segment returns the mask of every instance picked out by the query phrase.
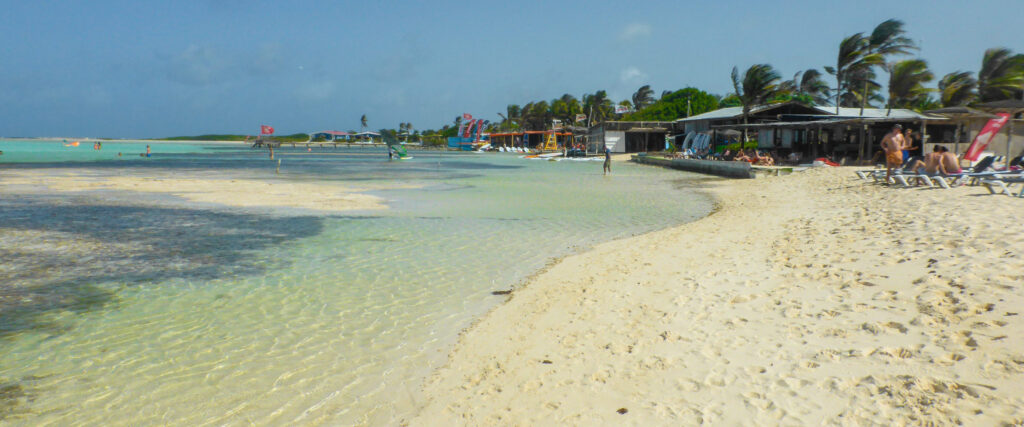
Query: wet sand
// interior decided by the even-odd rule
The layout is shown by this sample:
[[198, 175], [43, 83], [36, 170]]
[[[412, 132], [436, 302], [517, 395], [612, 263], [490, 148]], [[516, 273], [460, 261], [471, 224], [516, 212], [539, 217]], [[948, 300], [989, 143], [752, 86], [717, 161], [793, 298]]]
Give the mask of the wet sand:
[[947, 189], [893, 189], [856, 180], [851, 168], [822, 168], [788, 176], [739, 181], [712, 181], [707, 185], [718, 200], [718, 211], [702, 220], [675, 228], [599, 245], [594, 250], [566, 258], [536, 277], [462, 335], [447, 364], [425, 382], [419, 417], [407, 421], [412, 425], [690, 425], [703, 422], [720, 425], [909, 424], [1019, 425], [1024, 419], [1024, 239], [1018, 231], [1024, 200], [988, 194], [982, 186]]

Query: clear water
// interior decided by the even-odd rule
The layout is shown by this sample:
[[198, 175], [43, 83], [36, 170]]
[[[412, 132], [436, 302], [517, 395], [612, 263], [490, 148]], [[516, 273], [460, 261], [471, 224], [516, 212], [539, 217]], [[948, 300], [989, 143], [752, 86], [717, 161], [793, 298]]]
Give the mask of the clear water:
[[282, 174], [276, 175], [265, 152], [204, 146], [183, 146], [176, 152], [156, 150], [153, 158], [83, 163], [7, 164], [0, 168], [42, 169], [51, 174], [72, 170], [97, 175], [237, 176], [263, 179], [337, 181], [349, 184], [402, 183], [418, 188], [375, 191], [392, 206], [385, 212], [327, 215], [273, 209], [245, 209], [195, 205], [169, 197], [137, 197], [115, 192], [1, 195], [0, 207], [0, 369], [0, 420], [17, 425], [210, 425], [250, 423], [300, 425], [394, 424], [415, 409], [422, 379], [443, 362], [459, 331], [505, 299], [490, 292], [512, 288], [553, 260], [597, 243], [694, 220], [710, 212], [711, 201], [696, 191], [699, 181], [678, 171], [619, 164], [611, 177], [601, 176], [601, 162], [555, 162], [524, 160], [515, 156], [414, 152], [414, 160], [389, 162], [381, 149], [282, 149]]

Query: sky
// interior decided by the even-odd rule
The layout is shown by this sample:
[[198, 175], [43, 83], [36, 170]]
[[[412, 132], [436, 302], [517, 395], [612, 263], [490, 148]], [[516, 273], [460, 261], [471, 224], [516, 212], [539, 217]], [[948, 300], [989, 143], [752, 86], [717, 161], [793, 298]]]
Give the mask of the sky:
[[160, 2], [152, 1], [4, 1], [0, 24], [0, 136], [54, 136], [144, 138], [215, 133], [255, 134], [261, 124], [273, 125], [279, 134], [332, 130], [360, 130], [359, 116], [366, 114], [371, 129], [396, 128], [400, 122], [412, 123], [415, 129], [438, 129], [463, 113], [494, 121], [507, 105], [607, 90], [613, 101], [628, 99], [641, 85], [650, 84], [657, 94], [690, 86], [721, 95], [731, 91], [731, 68], [769, 62], [787, 79], [800, 70], [834, 64], [840, 39], [857, 32], [868, 32], [888, 18], [902, 19], [937, 78], [952, 71], [978, 71], [985, 48], [1002, 47], [1024, 53], [1024, 0], [958, 1], [932, 0], [874, 1], [573, 1], [525, 2], [371, 1], [261, 1], [223, 0]]

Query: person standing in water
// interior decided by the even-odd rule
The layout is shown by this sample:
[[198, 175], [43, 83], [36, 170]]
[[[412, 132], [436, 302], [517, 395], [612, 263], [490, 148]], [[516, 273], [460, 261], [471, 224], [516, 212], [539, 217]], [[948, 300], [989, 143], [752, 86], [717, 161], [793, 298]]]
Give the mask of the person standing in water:
[[146, 152], [145, 156], [148, 157], [152, 156], [151, 155], [151, 150], [150, 145], [147, 145], [146, 148]]
[[610, 168], [611, 160], [611, 153], [610, 149], [606, 146], [605, 147], [604, 153], [605, 155], [605, 159], [603, 167], [604, 173], [606, 175], [610, 173], [611, 173], [611, 166]]

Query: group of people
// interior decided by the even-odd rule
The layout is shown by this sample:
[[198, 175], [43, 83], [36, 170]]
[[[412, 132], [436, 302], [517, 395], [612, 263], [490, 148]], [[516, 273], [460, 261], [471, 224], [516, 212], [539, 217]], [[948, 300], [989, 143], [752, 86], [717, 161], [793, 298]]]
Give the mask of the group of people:
[[[913, 145], [913, 133], [911, 129], [908, 129], [904, 132], [901, 124], [894, 124], [890, 132], [883, 137], [881, 145], [885, 158], [886, 170], [886, 181], [888, 182], [892, 175], [893, 171], [903, 166], [908, 160], [910, 156], [910, 151], [919, 148]], [[949, 153], [949, 157], [952, 158], [955, 167], [950, 167], [951, 173], [958, 173], [960, 170], [957, 159], [953, 154]], [[937, 146], [934, 152], [929, 154], [926, 158], [938, 152], [939, 148], [945, 149], [946, 148]], [[917, 167], [912, 167], [911, 170], [917, 170]]]
[[745, 161], [751, 163], [752, 165], [765, 166], [775, 166], [775, 161], [774, 157], [767, 153], [760, 152], [756, 150], [750, 150], [749, 153], [742, 149], [740, 149], [732, 158], [733, 161]]
[[936, 145], [931, 153], [926, 154], [923, 160], [916, 160], [907, 165], [908, 169], [920, 173], [931, 175], [936, 175], [940, 174], [945, 175], [954, 174], [958, 174], [962, 172], [959, 164], [959, 160], [957, 156], [949, 151], [945, 146]]
[[564, 146], [564, 155], [567, 157], [586, 157], [586, 147], [581, 143], [572, 143], [574, 144]]

